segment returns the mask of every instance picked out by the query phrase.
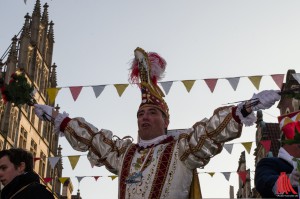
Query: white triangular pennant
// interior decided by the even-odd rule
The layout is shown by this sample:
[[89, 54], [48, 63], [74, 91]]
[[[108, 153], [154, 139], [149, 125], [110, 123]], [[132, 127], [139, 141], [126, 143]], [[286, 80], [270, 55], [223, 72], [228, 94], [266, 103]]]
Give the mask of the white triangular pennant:
[[226, 78], [229, 82], [234, 91], [236, 90], [240, 79], [240, 77], [234, 77], [232, 78]]
[[169, 81], [167, 82], [162, 82], [160, 83], [162, 87], [166, 94], [167, 96], [173, 83], [173, 81]]
[[222, 172], [227, 181], [229, 181], [231, 173], [232, 172]]
[[300, 85], [300, 73], [296, 73], [291, 75], [294, 77], [294, 80], [295, 78]]
[[99, 97], [99, 96], [103, 91], [105, 87], [105, 85], [99, 85], [97, 86], [92, 86], [94, 93], [96, 98]]
[[225, 144], [224, 147], [228, 152], [230, 154], [231, 154], [233, 146], [233, 144]]
[[61, 158], [59, 157], [48, 157], [48, 159], [50, 163], [51, 168], [54, 169], [54, 168], [59, 160]]
[[76, 177], [78, 181], [79, 184], [80, 182], [80, 181], [86, 176], [76, 176]]

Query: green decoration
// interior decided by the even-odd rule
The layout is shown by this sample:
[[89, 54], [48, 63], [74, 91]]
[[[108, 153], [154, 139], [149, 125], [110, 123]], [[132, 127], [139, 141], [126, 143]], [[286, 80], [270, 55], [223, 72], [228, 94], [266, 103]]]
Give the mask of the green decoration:
[[17, 106], [25, 104], [32, 106], [36, 102], [33, 96], [34, 87], [29, 83], [28, 83], [27, 79], [23, 70], [19, 70], [17, 71], [11, 75], [11, 79], [9, 82], [9, 84], [5, 84], [3, 78], [1, 79], [0, 80], [1, 91], [4, 102], [9, 102], [13, 103], [14, 106]]

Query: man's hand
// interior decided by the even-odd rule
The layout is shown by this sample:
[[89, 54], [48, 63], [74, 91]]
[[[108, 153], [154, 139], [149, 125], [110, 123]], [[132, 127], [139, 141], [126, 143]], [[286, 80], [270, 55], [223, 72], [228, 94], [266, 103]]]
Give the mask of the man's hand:
[[256, 105], [251, 106], [252, 111], [262, 110], [267, 109], [274, 105], [276, 101], [280, 100], [279, 90], [265, 90], [253, 95], [250, 102], [254, 102], [254, 101], [258, 100], [258, 104]]
[[298, 171], [294, 169], [289, 175], [288, 175], [292, 186], [297, 187], [299, 184], [300, 175], [299, 171]]
[[34, 104], [35, 110], [34, 108], [35, 113], [38, 117], [44, 121], [51, 121], [53, 119], [52, 116], [54, 108], [50, 106], [46, 105], [36, 104]]

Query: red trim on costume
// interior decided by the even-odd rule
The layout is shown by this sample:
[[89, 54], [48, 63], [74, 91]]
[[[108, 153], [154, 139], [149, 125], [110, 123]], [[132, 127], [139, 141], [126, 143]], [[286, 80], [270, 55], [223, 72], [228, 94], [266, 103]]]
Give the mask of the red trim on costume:
[[66, 117], [62, 122], [60, 126], [60, 131], [63, 132], [64, 132], [65, 128], [66, 128], [68, 123], [70, 123], [68, 122], [72, 120], [70, 119], [72, 118]]
[[124, 161], [122, 166], [122, 170], [120, 176], [119, 187], [120, 191], [119, 193], [120, 197], [118, 198], [122, 199], [125, 199], [126, 193], [126, 185], [125, 181], [128, 176], [130, 172], [130, 168], [131, 164], [132, 161], [136, 150], [138, 146], [136, 144], [132, 144], [134, 145], [131, 145], [126, 154], [124, 158]]
[[232, 106], [232, 116], [237, 123], [241, 124], [241, 122], [240, 118], [236, 115], [237, 107], [238, 106], [234, 106], [233, 108]]
[[175, 144], [175, 141], [168, 144], [168, 145], [163, 152], [159, 160], [157, 170], [156, 168], [156, 172], [152, 185], [154, 186], [152, 186], [150, 194], [148, 198], [160, 198], [162, 191], [164, 184], [165, 186], [165, 181], [169, 173], [168, 172], [170, 163], [171, 163], [172, 156]]

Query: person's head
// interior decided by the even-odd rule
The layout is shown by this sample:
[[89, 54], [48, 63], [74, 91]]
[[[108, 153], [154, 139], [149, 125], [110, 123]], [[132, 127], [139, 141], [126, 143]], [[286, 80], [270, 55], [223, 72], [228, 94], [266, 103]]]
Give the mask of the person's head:
[[159, 109], [155, 107], [151, 106], [143, 106], [143, 107], [139, 109], [137, 113], [138, 127], [139, 137], [144, 140], [149, 140], [165, 134], [167, 130], [167, 128], [169, 124], [169, 120], [167, 116]]
[[33, 171], [33, 157], [31, 153], [23, 149], [19, 148], [10, 148], [12, 149], [4, 150], [0, 151], [0, 180], [1, 182], [4, 186], [11, 182], [15, 177], [25, 173], [25, 172], [29, 172]]

